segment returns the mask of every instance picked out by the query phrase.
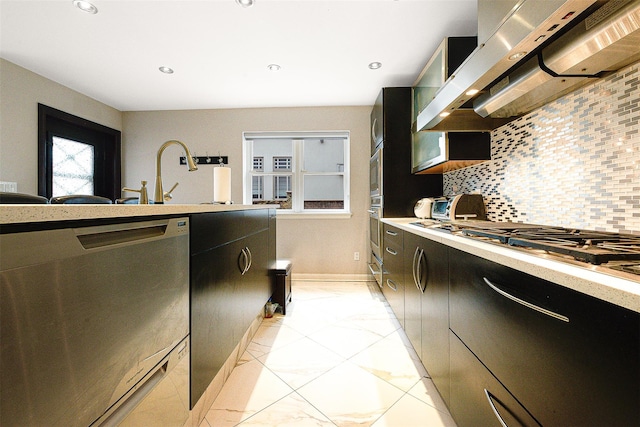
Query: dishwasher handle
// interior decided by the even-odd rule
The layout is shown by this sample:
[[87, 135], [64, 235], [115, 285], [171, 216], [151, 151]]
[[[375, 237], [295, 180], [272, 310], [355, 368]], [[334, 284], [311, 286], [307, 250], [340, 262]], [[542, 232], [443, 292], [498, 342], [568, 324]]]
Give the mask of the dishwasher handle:
[[184, 234], [188, 233], [188, 218], [181, 218], [179, 219], [171, 219], [107, 225], [74, 229], [77, 239], [84, 249], [96, 249], [116, 245], [141, 243], [153, 239], [173, 237], [178, 234]]

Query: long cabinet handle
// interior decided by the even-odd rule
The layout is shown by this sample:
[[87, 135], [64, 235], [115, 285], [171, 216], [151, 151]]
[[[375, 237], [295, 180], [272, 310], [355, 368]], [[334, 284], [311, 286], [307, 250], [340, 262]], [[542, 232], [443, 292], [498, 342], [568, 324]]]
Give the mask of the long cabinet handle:
[[570, 321], [568, 317], [554, 312], [531, 303], [514, 296], [506, 292], [499, 288], [493, 283], [485, 277], [483, 277], [484, 282], [492, 289], [496, 292], [504, 297], [524, 306], [528, 308], [539, 312], [556, 319], [561, 321], [568, 322]]
[[246, 251], [248, 255], [248, 264], [246, 270], [247, 273], [250, 269], [252, 265], [252, 254], [249, 248], [250, 247], [245, 247]]
[[247, 247], [245, 247], [241, 249], [241, 253], [243, 261], [242, 265], [240, 266], [241, 274], [241, 275], [245, 275], [249, 270], [251, 266], [252, 262], [252, 255], [250, 249]]
[[413, 278], [414, 284], [417, 288], [418, 287], [417, 268], [417, 260], [419, 256], [420, 247], [416, 247], [413, 258], [412, 269]]
[[428, 278], [428, 271], [427, 274], [427, 282], [426, 280], [423, 287], [423, 285], [421, 281], [422, 277], [422, 261], [425, 260], [425, 267], [428, 268], [428, 264], [426, 262], [426, 255], [423, 249], [420, 249], [420, 252], [417, 263], [417, 269], [418, 273], [417, 275], [418, 281], [417, 279], [416, 285], [421, 292], [422, 293], [424, 293], [426, 289]]
[[496, 417], [500, 423], [502, 427], [508, 427], [508, 426], [498, 411], [493, 401], [494, 397], [486, 388], [484, 390], [486, 397], [493, 412]]
[[245, 248], [242, 248], [241, 251], [241, 260], [239, 264], [241, 275], [244, 275], [246, 272], [247, 259], [247, 255], [245, 251]]
[[387, 286], [392, 289], [392, 290], [397, 291], [397, 284], [394, 283], [391, 279], [387, 279]]
[[397, 251], [394, 250], [388, 247], [385, 248], [385, 249], [389, 254], [394, 255], [394, 256], [398, 254]]
[[391, 230], [386, 230], [386, 234], [388, 234], [392, 236], [397, 236], [398, 234], [398, 233]]

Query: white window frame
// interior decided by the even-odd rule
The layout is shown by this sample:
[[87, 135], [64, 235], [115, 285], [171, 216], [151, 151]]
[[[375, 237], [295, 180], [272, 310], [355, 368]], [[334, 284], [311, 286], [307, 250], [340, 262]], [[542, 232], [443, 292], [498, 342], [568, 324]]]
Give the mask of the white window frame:
[[[335, 219], [351, 217], [350, 202], [350, 131], [318, 131], [316, 132], [243, 132], [243, 203], [252, 205], [252, 177], [259, 176], [260, 172], [253, 170], [253, 141], [260, 139], [291, 139], [293, 143], [293, 154], [291, 162], [292, 170], [282, 173], [291, 176], [292, 186], [292, 209], [277, 209], [277, 215], [282, 218], [311, 217], [333, 218]], [[339, 166], [335, 172], [309, 172], [302, 170], [302, 160], [304, 156], [304, 139], [321, 139], [324, 138], [344, 138], [344, 163]], [[304, 209], [304, 176], [330, 176], [342, 175], [343, 180], [344, 207], [340, 209]]]

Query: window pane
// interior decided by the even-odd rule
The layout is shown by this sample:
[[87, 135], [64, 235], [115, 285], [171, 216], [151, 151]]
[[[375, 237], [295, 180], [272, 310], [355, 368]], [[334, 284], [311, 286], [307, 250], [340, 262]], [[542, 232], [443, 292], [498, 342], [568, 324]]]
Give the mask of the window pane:
[[304, 209], [344, 209], [344, 178], [342, 175], [330, 176], [311, 176], [307, 175], [304, 179]]
[[252, 178], [252, 196], [253, 200], [263, 200], [264, 198], [263, 176], [255, 176], [253, 177]]
[[263, 159], [263, 169], [265, 173], [273, 172], [274, 162], [274, 158], [287, 158], [291, 159], [293, 156], [293, 145], [291, 139], [267, 139], [265, 140], [257, 140], [253, 142], [253, 152], [254, 158], [259, 157]]
[[53, 137], [52, 161], [53, 177], [52, 196], [58, 196], [76, 194], [94, 195], [94, 146], [58, 137]]
[[304, 144], [304, 170], [308, 172], [340, 172], [344, 170], [344, 139], [305, 139]]
[[287, 192], [291, 192], [291, 176], [274, 176], [274, 199], [286, 199], [288, 196]]

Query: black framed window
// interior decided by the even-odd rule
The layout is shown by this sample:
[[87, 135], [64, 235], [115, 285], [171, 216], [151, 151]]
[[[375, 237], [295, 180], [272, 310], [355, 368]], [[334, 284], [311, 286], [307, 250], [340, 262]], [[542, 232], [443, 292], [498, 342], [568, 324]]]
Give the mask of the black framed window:
[[38, 103], [39, 128], [38, 133], [38, 193], [48, 198], [70, 194], [92, 194], [115, 200], [121, 196], [121, 132], [99, 124]]

